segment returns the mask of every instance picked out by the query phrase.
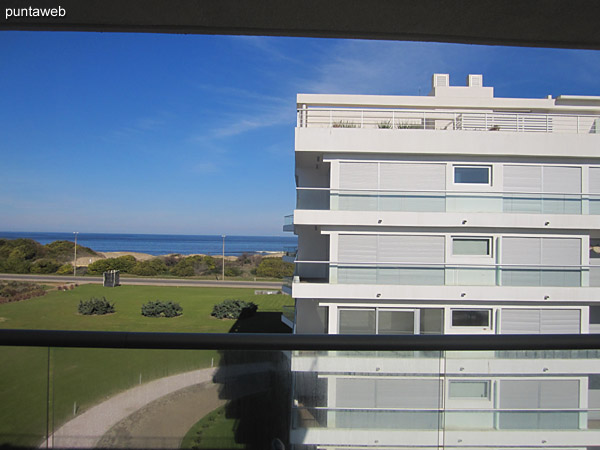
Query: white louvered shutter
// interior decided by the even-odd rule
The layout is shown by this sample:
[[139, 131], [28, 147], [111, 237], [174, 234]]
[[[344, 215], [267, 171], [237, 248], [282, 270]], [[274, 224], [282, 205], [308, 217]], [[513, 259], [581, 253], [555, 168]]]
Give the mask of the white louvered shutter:
[[541, 265], [577, 265], [581, 264], [581, 239], [577, 238], [542, 238], [541, 245]]
[[589, 193], [591, 193], [600, 194], [600, 167], [594, 167], [589, 169]]
[[543, 182], [542, 189], [544, 192], [559, 193], [581, 193], [581, 167], [567, 167], [545, 166], [543, 168]]
[[340, 162], [340, 175], [339, 177], [340, 189], [378, 189], [378, 163], [368, 162]]
[[380, 235], [378, 244], [377, 261], [382, 262], [404, 262], [427, 263], [443, 263], [445, 247], [443, 236], [409, 236], [387, 235]]
[[503, 168], [503, 182], [505, 191], [514, 192], [541, 192], [542, 188], [542, 166], [537, 166], [505, 165]]
[[340, 234], [338, 242], [338, 257], [339, 262], [354, 263], [373, 263], [377, 261], [377, 235], [366, 235]]
[[501, 309], [501, 334], [540, 334], [540, 309]]
[[541, 238], [533, 237], [503, 237], [501, 242], [502, 254], [502, 263], [507, 264], [541, 264]]
[[392, 163], [382, 162], [380, 165], [380, 189], [395, 190], [401, 191], [406, 190], [445, 190], [446, 183], [445, 178], [445, 165], [439, 164], [424, 164]]
[[541, 310], [540, 330], [541, 334], [581, 334], [581, 315], [580, 310], [564, 310], [545, 309]]

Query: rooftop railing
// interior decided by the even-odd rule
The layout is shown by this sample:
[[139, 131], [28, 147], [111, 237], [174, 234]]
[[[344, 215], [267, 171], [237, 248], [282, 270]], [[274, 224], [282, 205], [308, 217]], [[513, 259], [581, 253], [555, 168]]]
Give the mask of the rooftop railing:
[[600, 115], [547, 114], [531, 113], [482, 112], [394, 109], [328, 108], [311, 107], [297, 110], [297, 127], [360, 128], [389, 129], [449, 130], [458, 131], [493, 131], [549, 133], [600, 134]]

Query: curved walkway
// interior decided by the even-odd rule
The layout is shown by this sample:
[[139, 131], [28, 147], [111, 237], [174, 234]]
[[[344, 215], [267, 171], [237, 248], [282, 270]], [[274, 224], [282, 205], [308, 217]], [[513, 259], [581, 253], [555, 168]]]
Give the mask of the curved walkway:
[[[40, 448], [66, 448], [89, 449], [113, 444], [117, 441], [131, 441], [133, 429], [138, 429], [145, 433], [154, 419], [160, 422], [159, 414], [152, 414], [153, 418], [148, 417], [142, 420], [143, 408], [160, 399], [163, 406], [170, 405], [171, 411], [176, 411], [177, 401], [186, 401], [186, 394], [193, 394], [209, 401], [207, 407], [198, 407], [202, 413], [190, 426], [220, 404], [215, 385], [236, 380], [240, 376], [264, 372], [273, 369], [272, 363], [250, 363], [196, 370], [158, 379], [120, 393], [93, 407], [66, 423], [40, 444]], [[242, 383], [235, 383], [240, 392], [230, 393], [234, 397], [247, 394], [257, 387]], [[137, 440], [130, 448], [135, 448], [141, 444], [141, 448], [153, 448], [146, 442]], [[164, 437], [171, 443], [184, 436], [179, 434]], [[155, 445], [160, 445], [160, 431], [156, 428]], [[177, 393], [172, 402], [164, 397]], [[216, 405], [211, 409], [205, 409], [212, 404]], [[127, 422], [120, 423], [128, 418]]]
[[62, 426], [40, 445], [40, 448], [95, 448], [103, 436], [114, 426], [129, 416], [155, 400], [185, 388], [195, 385], [211, 381], [218, 368], [208, 368], [184, 373], [163, 378], [141, 385], [117, 395], [91, 408]]

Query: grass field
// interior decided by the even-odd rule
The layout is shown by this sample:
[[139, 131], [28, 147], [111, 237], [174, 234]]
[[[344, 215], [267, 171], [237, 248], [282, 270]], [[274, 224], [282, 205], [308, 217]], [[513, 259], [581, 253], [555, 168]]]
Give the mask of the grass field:
[[235, 442], [233, 438], [235, 434], [236, 420], [231, 418], [227, 418], [225, 414], [225, 405], [208, 414], [198, 422], [188, 431], [181, 444], [181, 449], [189, 449], [193, 448], [206, 449], [243, 449], [244, 445]]
[[[59, 426], [73, 416], [115, 393], [153, 379], [189, 370], [210, 366], [212, 361], [218, 363], [218, 351], [183, 351], [111, 349], [23, 348], [1, 347], [0, 355], [0, 448], [4, 444], [27, 446], [38, 446], [46, 432], [46, 427]], [[282, 306], [293, 302], [290, 297], [278, 295], [254, 296], [253, 289], [126, 286], [111, 289], [95, 285], [83, 285], [71, 291], [51, 291], [44, 297], [0, 305], [0, 328], [7, 328], [159, 332], [229, 332], [235, 322], [214, 319], [210, 315], [213, 305], [227, 298], [237, 298], [254, 301], [260, 306], [256, 317], [249, 318], [244, 326], [255, 331], [285, 331], [277, 320]], [[177, 301], [183, 308], [183, 315], [176, 318], [149, 318], [141, 316], [141, 304], [156, 299]], [[80, 316], [76, 311], [80, 299], [87, 299], [92, 296], [104, 296], [116, 305], [116, 313], [104, 316]]]

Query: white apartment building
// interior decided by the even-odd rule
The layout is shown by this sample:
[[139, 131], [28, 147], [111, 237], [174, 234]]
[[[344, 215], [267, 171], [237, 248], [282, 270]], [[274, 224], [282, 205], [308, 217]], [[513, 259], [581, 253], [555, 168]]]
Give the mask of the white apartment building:
[[[297, 206], [283, 228], [298, 235], [298, 250], [289, 252], [287, 259], [296, 263], [296, 273], [283, 289], [295, 298], [295, 314], [286, 321], [298, 334], [571, 334], [600, 332], [600, 97], [565, 95], [540, 99], [494, 97], [494, 89], [483, 85], [482, 75], [469, 75], [465, 86], [450, 86], [448, 74], [434, 74], [429, 96], [297, 95], [298, 119], [295, 137]], [[304, 352], [291, 357], [295, 379], [294, 420], [290, 439], [297, 448], [448, 448], [591, 449], [600, 444], [600, 379], [600, 365], [595, 352], [479, 352], [470, 354], [400, 353], [362, 354]]]

